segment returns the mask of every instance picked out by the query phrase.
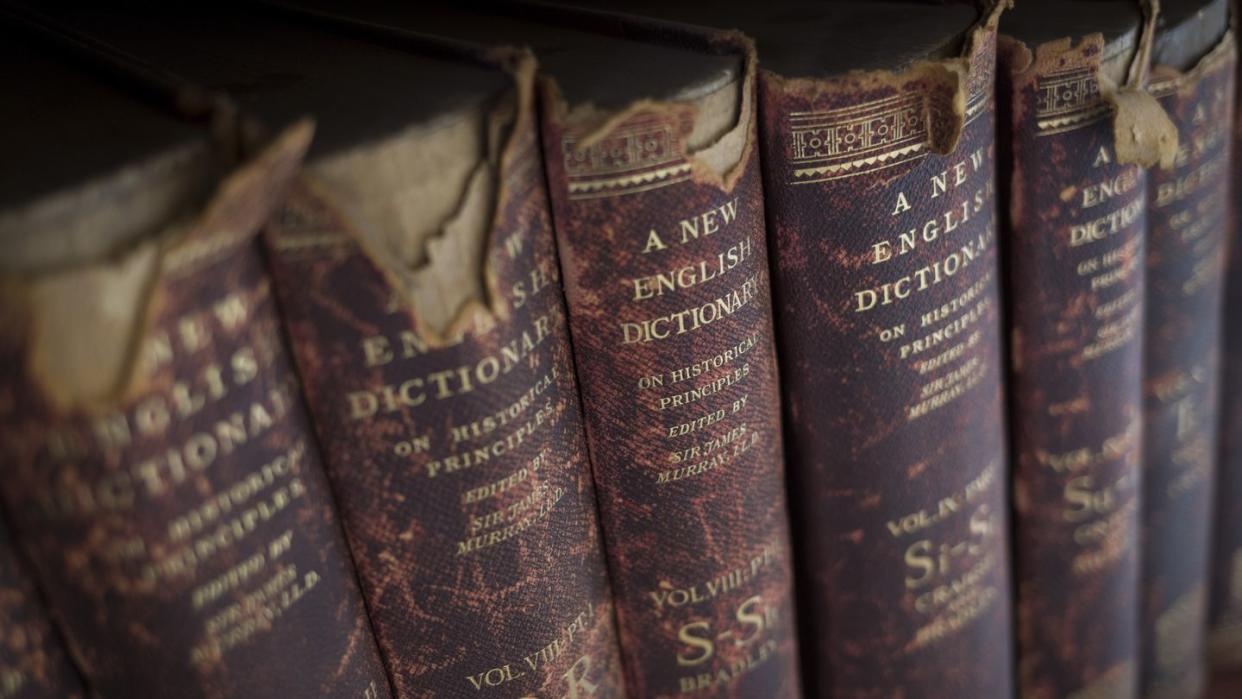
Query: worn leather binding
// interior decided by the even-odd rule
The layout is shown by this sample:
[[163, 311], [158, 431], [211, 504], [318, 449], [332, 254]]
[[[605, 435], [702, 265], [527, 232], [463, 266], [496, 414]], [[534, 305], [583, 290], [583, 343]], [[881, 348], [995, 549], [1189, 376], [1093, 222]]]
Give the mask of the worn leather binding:
[[1153, 698], [1198, 696], [1206, 686], [1205, 647], [1213, 502], [1217, 452], [1217, 404], [1223, 279], [1228, 227], [1230, 149], [1232, 145], [1235, 51], [1227, 0], [1163, 0], [1153, 50], [1150, 92], [1156, 96], [1179, 130], [1180, 146], [1172, 168], [1153, 168], [1148, 175], [1148, 220], [1143, 521], [1143, 696]]
[[[1013, 693], [1006, 490], [1008, 466], [1003, 419], [993, 93], [997, 7], [977, 21], [971, 8], [921, 8], [891, 3], [868, 3], [824, 13], [824, 29], [795, 24], [756, 28], [761, 54], [790, 35], [854, 34], [860, 43], [876, 42], [869, 61], [843, 50], [838, 60], [813, 63], [793, 47], [765, 62], [761, 80], [765, 178], [774, 261], [774, 282], [792, 483], [797, 494], [798, 550], [805, 572], [807, 666], [820, 674], [814, 685], [821, 696], [996, 697]], [[903, 15], [906, 29], [890, 34], [878, 17]], [[921, 56], [902, 53], [923, 46]]]
[[623, 696], [620, 663], [557, 270], [529, 105], [503, 155], [496, 214], [486, 238], [486, 264], [473, 270], [486, 279], [487, 297], [461, 309], [451, 336], [437, 341], [401, 299], [399, 289], [358, 243], [357, 225], [307, 177], [294, 191], [268, 235], [284, 305], [324, 438], [378, 635], [402, 696], [457, 696], [484, 689], [535, 696]]
[[[1242, 188], [1242, 155], [1238, 150], [1242, 145], [1242, 120], [1235, 100], [1235, 116], [1233, 124], [1232, 203], [1226, 272], [1222, 362], [1220, 380], [1219, 460], [1216, 487], [1214, 536], [1209, 604], [1208, 654], [1212, 666], [1227, 671], [1242, 670], [1242, 507], [1238, 507], [1242, 500], [1242, 321], [1242, 238], [1239, 234], [1242, 212], [1238, 209]], [[1242, 676], [1238, 676], [1237, 686], [1242, 686]], [[1238, 12], [1239, 6], [1234, 2], [1233, 11]]]
[[[763, 210], [755, 143], [754, 56], [748, 43], [733, 35], [711, 35], [545, 6], [499, 7], [487, 16], [447, 11], [364, 15], [465, 38], [533, 44], [545, 72], [540, 88], [543, 144], [590, 448], [617, 607], [628, 691], [642, 697], [682, 695], [789, 697], [797, 694], [790, 569], [763, 229]], [[556, 26], [498, 17], [509, 12]]]
[[[588, 428], [630, 682], [637, 695], [797, 696], [798, 684], [778, 397], [756, 126], [754, 50], [742, 37], [723, 33], [685, 40], [711, 52], [742, 57], [737, 123], [713, 145], [697, 150], [688, 142], [697, 115], [680, 100], [642, 100], [609, 112], [606, 121], [589, 122], [550, 78], [542, 83], [544, 147]], [[721, 144], [735, 151], [723, 168], [712, 164], [707, 150]]]
[[[537, 135], [533, 104], [533, 63], [528, 56], [510, 55], [513, 85], [490, 119], [507, 112], [509, 132], [485, 175], [495, 179], [489, 200], [467, 198], [428, 245], [425, 265], [397, 273], [454, 273], [437, 254], [456, 246], [480, 245], [482, 258], [464, 263], [483, 293], [457, 307], [446, 330], [415, 309], [438, 291], [423, 280], [408, 288], [393, 271], [400, 263], [390, 251], [370, 249], [360, 227], [367, 223], [345, 213], [354, 202], [316, 188], [314, 161], [267, 235], [291, 330], [330, 461], [378, 635], [401, 696], [473, 696], [624, 697], [612, 602], [606, 574]], [[485, 228], [470, 231], [470, 217], [487, 216]]]
[[66, 699], [78, 699], [85, 696], [79, 675], [64, 651], [60, 637], [54, 629], [33, 582], [10, 537], [4, 522], [0, 520], [0, 697], [7, 699], [35, 699], [55, 697]]
[[541, 5], [495, 6], [485, 15], [447, 10], [396, 8], [365, 2], [349, 9], [361, 18], [481, 41], [533, 45], [545, 75], [539, 84], [543, 145], [578, 375], [618, 617], [628, 690], [632, 696], [654, 697], [683, 695], [790, 697], [798, 693], [790, 573], [760, 189], [754, 126], [754, 56], [748, 43], [734, 35], [714, 35]]
[[[974, 10], [945, 11], [892, 3], [821, 6], [787, 3], [755, 13], [737, 11], [718, 18], [756, 36], [764, 67], [759, 76], [765, 177], [792, 486], [798, 511], [797, 548], [806, 577], [801, 602], [808, 690], [820, 696], [1002, 696], [1011, 692], [1004, 488], [1006, 466], [1001, 418], [998, 285], [992, 177], [992, 92], [995, 15], [973, 30]], [[867, 31], [879, 17], [903, 18], [888, 40]], [[898, 253], [907, 232], [920, 240]], [[841, 45], [889, 44], [849, 52]]]
[[[238, 165], [200, 129], [179, 124], [171, 105], [207, 108], [191, 93], [152, 85], [168, 111], [114, 105], [130, 98], [109, 94], [94, 77], [65, 68], [18, 76], [34, 117], [26, 130], [3, 130], [27, 141], [13, 150], [38, 153], [55, 165], [29, 164], [31, 199], [3, 211], [0, 235], [20, 242], [5, 259], [0, 330], [0, 444], [4, 445], [5, 476], [0, 488], [9, 522], [92, 693], [103, 697], [388, 696], [388, 684], [373, 641], [292, 366], [281, 336], [255, 233], [291, 177], [311, 137], [309, 124], [293, 126], [255, 158]], [[212, 128], [222, 138], [236, 129], [222, 113]], [[77, 131], [56, 128], [71, 113]], [[123, 131], [134, 140], [104, 141]]]
[[1144, 90], [1152, 22], [1142, 20], [1137, 2], [1029, 3], [1002, 20], [1000, 60], [1001, 142], [1012, 155], [1002, 186], [1008, 206], [1006, 253], [1009, 284], [1011, 424], [1014, 451], [1015, 563], [1018, 622], [1019, 691], [1023, 697], [1133, 696], [1137, 690], [1138, 664], [1140, 450], [1142, 445], [1142, 359], [1147, 166], [1162, 158], [1168, 165], [1176, 147], [1176, 130]]

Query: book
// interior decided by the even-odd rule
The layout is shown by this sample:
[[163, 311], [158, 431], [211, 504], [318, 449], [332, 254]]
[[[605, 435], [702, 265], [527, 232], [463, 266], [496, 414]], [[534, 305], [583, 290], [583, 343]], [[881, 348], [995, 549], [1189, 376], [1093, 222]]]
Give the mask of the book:
[[825, 5], [810, 26], [803, 2], [742, 27], [756, 35], [764, 66], [761, 76], [765, 184], [773, 249], [778, 337], [793, 492], [798, 492], [796, 542], [804, 574], [802, 601], [815, 642], [805, 664], [821, 671], [816, 691], [832, 696], [1009, 696], [1013, 690], [1007, 500], [1008, 466], [1003, 402], [994, 97], [996, 30], [1002, 4], [937, 7], [870, 2]]
[[0, 518], [0, 697], [7, 699], [36, 699], [40, 697], [60, 697], [64, 699], [80, 699], [85, 696], [78, 672], [65, 651], [62, 640], [54, 627], [26, 566], [13, 544], [4, 522]]
[[1227, 0], [1168, 0], [1162, 2], [1154, 40], [1149, 91], [1155, 95], [1179, 131], [1179, 148], [1172, 168], [1153, 168], [1148, 174], [1148, 225], [1144, 406], [1142, 675], [1143, 697], [1197, 697], [1206, 687], [1205, 645], [1213, 502], [1217, 452], [1217, 413], [1223, 281], [1229, 219], [1229, 161], [1232, 144], [1235, 54]]
[[40, 19], [27, 19], [28, 40], [7, 31], [1, 45], [5, 94], [3, 145], [7, 163], [0, 203], [0, 239], [4, 246], [0, 300], [0, 434], [6, 472], [0, 490], [7, 521], [90, 692], [103, 696], [388, 696], [388, 690], [289, 355], [283, 343], [256, 233], [292, 175], [312, 135], [309, 123], [293, 124], [256, 157], [238, 162], [226, 146], [239, 129], [201, 94], [132, 70], [62, 34], [56, 40]]
[[1148, 165], [1171, 165], [1177, 144], [1176, 129], [1145, 88], [1154, 20], [1135, 2], [1023, 3], [1002, 20], [998, 74], [1002, 151], [1009, 153], [1000, 183], [1006, 207], [1011, 419], [1014, 456], [1014, 510], [1019, 693], [1024, 697], [1133, 696], [1138, 692], [1143, 345]]
[[[1238, 505], [1242, 500], [1242, 325], [1237, 320], [1242, 314], [1242, 238], [1239, 234], [1240, 213], [1237, 209], [1242, 178], [1238, 169], [1242, 161], [1242, 123], [1237, 104], [1238, 91], [1235, 84], [1235, 115], [1233, 123], [1233, 158], [1228, 175], [1233, 198], [1225, 276], [1225, 294], [1222, 358], [1220, 380], [1220, 404], [1218, 474], [1216, 483], [1215, 516], [1209, 596], [1208, 649], [1210, 664], [1217, 670], [1234, 673], [1237, 687], [1242, 684], [1242, 633], [1242, 509]], [[1235, 2], [1232, 8], [1236, 14], [1238, 6]]]
[[997, 6], [930, 7], [898, 2], [832, 3], [788, 2], [706, 11], [692, 3], [614, 3], [612, 8], [738, 28], [755, 39], [759, 55], [760, 133], [788, 454], [799, 575], [804, 674], [809, 693], [821, 696], [1006, 696], [1013, 692], [1006, 514], [1007, 455], [1003, 421], [1000, 306], [996, 224], [993, 81]]
[[617, 611], [628, 693], [649, 697], [696, 693], [726, 696], [792, 697], [798, 692], [790, 566], [756, 132], [753, 49], [736, 34], [707, 34], [541, 5], [487, 5], [485, 11], [363, 3], [352, 3], [347, 13], [358, 20], [492, 44], [532, 45], [543, 73], [538, 88], [545, 162], [591, 457]]
[[397, 696], [623, 696], [623, 685], [612, 603], [603, 555], [536, 129], [531, 58], [516, 52], [489, 55], [396, 32], [353, 27], [270, 11], [147, 10], [142, 13], [77, 14], [83, 31], [213, 91], [232, 93], [240, 112], [277, 128], [301, 114], [319, 115], [316, 143], [264, 233], [277, 294], [313, 414], [380, 650]]

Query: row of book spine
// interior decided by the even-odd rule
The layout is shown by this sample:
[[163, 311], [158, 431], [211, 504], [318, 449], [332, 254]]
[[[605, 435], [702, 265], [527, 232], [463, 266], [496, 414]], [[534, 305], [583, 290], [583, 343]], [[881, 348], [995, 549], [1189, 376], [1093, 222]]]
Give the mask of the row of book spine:
[[[1206, 680], [1204, 660], [1242, 666], [1242, 245], [1232, 245], [1235, 44], [1224, 18], [1185, 62], [1151, 4], [1114, 2], [1102, 27], [1033, 41], [1003, 3], [982, 3], [953, 54], [813, 79], [764, 62], [765, 39], [653, 20], [533, 4], [491, 8], [566, 28], [739, 60], [729, 99], [641, 100], [611, 109], [576, 103], [522, 51], [475, 50], [373, 25], [294, 13], [279, 18], [505, 74], [507, 98], [484, 110], [485, 153], [416, 267], [356, 218], [359, 206], [307, 152], [313, 136], [306, 123], [259, 135], [244, 106], [179, 80], [158, 83], [171, 104], [196, 104], [240, 157], [203, 206], [107, 260], [4, 276], [0, 421], [6, 464], [0, 488], [0, 697], [70, 696], [86, 687], [103, 696], [493, 696], [1165, 697], [1195, 696]], [[82, 36], [39, 13], [20, 11], [5, 31], [60, 36], [54, 50], [145, 70], [140, 50]]]

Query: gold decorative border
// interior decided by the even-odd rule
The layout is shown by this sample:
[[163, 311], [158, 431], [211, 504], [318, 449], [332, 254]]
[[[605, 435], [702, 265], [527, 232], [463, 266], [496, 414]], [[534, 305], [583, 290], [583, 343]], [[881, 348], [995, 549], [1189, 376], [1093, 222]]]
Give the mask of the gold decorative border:
[[1062, 71], [1054, 72], [1040, 77], [1036, 85], [1036, 102], [1035, 109], [1037, 136], [1050, 136], [1082, 128], [1107, 118], [1111, 112], [1111, 108], [1100, 96], [1098, 79], [1093, 68], [1078, 67]]
[[919, 94], [907, 94], [888, 97], [842, 108], [811, 112], [792, 112], [788, 118], [789, 137], [792, 148], [793, 179], [789, 184], [809, 184], [857, 176], [921, 158], [927, 154], [929, 126], [928, 104], [924, 96]]
[[570, 199], [586, 199], [648, 191], [687, 180], [691, 177], [692, 166], [684, 157], [679, 133], [672, 123], [662, 119], [636, 121], [616, 130], [589, 146], [579, 148], [575, 137], [567, 136], [561, 141]]

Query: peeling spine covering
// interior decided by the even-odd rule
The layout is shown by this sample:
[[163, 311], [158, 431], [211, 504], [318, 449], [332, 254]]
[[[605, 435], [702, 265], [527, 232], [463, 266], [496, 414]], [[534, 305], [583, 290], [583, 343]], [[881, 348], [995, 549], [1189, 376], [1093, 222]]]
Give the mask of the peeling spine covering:
[[1101, 34], [1067, 38], [1031, 48], [1002, 36], [1000, 83], [1004, 98], [1003, 140], [1012, 152], [1012, 177], [1005, 187], [1009, 209], [1010, 340], [1017, 582], [1019, 690], [1024, 697], [1134, 695], [1138, 686], [1139, 528], [1142, 433], [1142, 359], [1148, 179], [1142, 166], [1171, 162], [1177, 151], [1176, 128], [1146, 88], [1155, 7], [1144, 4], [1145, 17], [1124, 81], [1115, 81], [1105, 72], [1106, 46]]
[[[7, 471], [0, 489], [15, 539], [31, 561], [33, 573], [91, 690], [104, 696], [165, 695], [208, 697], [322, 694], [379, 697], [388, 691], [291, 366], [281, 337], [255, 234], [288, 183], [312, 136], [310, 124], [299, 124], [274, 140], [270, 148], [226, 178], [205, 207], [113, 259], [56, 272], [6, 280], [0, 350], [5, 370], [0, 386], [0, 434]], [[87, 348], [116, 361], [96, 362], [71, 347]]]
[[1006, 506], [1007, 454], [1002, 417], [999, 285], [996, 221], [993, 79], [996, 29], [1003, 4], [988, 4], [959, 57], [920, 60], [899, 72], [872, 69], [819, 79], [784, 77], [764, 69], [760, 82], [765, 180], [774, 263], [777, 324], [785, 392], [791, 490], [795, 495], [796, 547], [806, 584], [801, 596], [808, 691], [823, 696], [1006, 696], [1013, 693]]
[[[483, 227], [445, 230], [423, 243], [429, 247], [456, 235], [478, 235], [479, 263], [465, 269], [485, 291], [456, 306], [435, 308], [452, 297], [407, 287], [400, 260], [367, 243], [345, 201], [302, 176], [266, 232], [276, 283], [381, 652], [398, 696], [466, 696], [491, 691], [507, 696], [624, 697], [612, 599], [606, 574], [540, 154], [532, 98], [533, 63], [527, 53], [491, 51], [486, 57], [411, 38], [411, 50], [438, 50], [436, 57], [506, 67], [514, 79], [515, 101], [489, 117], [507, 117], [500, 155], [485, 164], [495, 184], [488, 198], [462, 197], [453, 217], [485, 216]], [[451, 321], [442, 329], [421, 315], [428, 310]], [[438, 132], [414, 130], [401, 138], [435, 138]]]
[[[698, 692], [731, 697], [793, 697], [799, 693], [776, 374], [771, 323], [763, 210], [755, 127], [755, 55], [752, 43], [736, 34], [699, 34], [627, 18], [625, 36], [744, 57], [738, 100], [719, 114], [685, 103], [642, 101], [604, 115], [565, 103], [550, 79], [541, 84], [543, 142], [591, 451], [615, 594], [628, 687], [633, 696], [665, 697]], [[688, 143], [697, 123], [713, 119], [727, 125], [718, 138], [695, 149]]]

